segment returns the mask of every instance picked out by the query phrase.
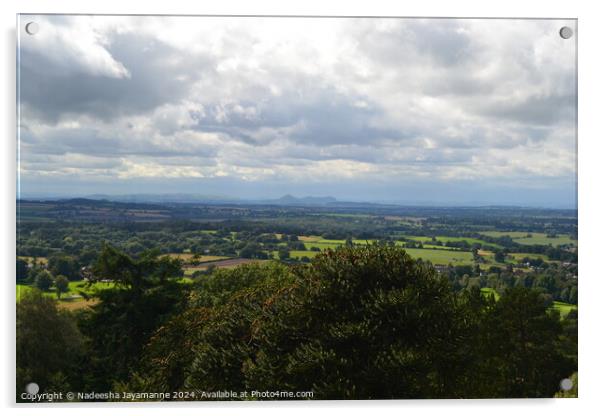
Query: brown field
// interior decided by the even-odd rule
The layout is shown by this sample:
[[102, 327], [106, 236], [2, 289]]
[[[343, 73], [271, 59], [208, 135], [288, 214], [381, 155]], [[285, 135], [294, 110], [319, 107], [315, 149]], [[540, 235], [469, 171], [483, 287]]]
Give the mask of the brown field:
[[[34, 257], [28, 256], [18, 256], [18, 258], [26, 261], [27, 263], [32, 264]], [[36, 262], [39, 264], [47, 264], [47, 258], [45, 257], [36, 257]]]
[[99, 301], [98, 299], [94, 299], [86, 300], [83, 298], [77, 298], [75, 299], [65, 300], [61, 300], [57, 303], [59, 308], [65, 310], [73, 311], [85, 308], [88, 308], [98, 303]]
[[265, 262], [270, 260], [251, 259], [237, 258], [229, 259], [214, 261], [206, 262], [197, 266], [189, 266], [185, 267], [185, 273], [190, 274], [198, 270], [204, 270], [212, 265], [219, 268], [230, 268], [249, 263]]
[[300, 236], [298, 237], [300, 241], [309, 242], [316, 242], [320, 240], [322, 238], [319, 236]]
[[[198, 257], [198, 261], [202, 263], [229, 259], [229, 257], [225, 256], [202, 255]], [[177, 258], [185, 262], [191, 261], [195, 254], [189, 253], [170, 253], [165, 255], [170, 257]]]

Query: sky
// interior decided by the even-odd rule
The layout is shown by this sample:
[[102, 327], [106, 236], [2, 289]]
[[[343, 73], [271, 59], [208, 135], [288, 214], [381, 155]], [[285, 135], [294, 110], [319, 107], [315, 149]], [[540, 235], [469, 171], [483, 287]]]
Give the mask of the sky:
[[[339, 200], [444, 205], [509, 205], [576, 208], [576, 35], [565, 41], [558, 33], [562, 25], [575, 28], [575, 21], [548, 20], [349, 18], [287, 18], [27, 15], [20, 18], [18, 54], [19, 196], [82, 196], [94, 194], [183, 193], [251, 199], [267, 199], [289, 194], [297, 196], [333, 196]], [[24, 26], [34, 20], [40, 28], [35, 35], [26, 34]]]

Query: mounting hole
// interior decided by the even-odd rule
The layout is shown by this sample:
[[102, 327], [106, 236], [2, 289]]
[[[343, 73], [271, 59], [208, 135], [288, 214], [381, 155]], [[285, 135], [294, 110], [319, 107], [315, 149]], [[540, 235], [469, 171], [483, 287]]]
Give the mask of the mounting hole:
[[572, 389], [573, 387], [573, 383], [571, 379], [567, 378], [564, 379], [560, 381], [560, 387], [563, 391], [567, 391]]
[[559, 32], [560, 37], [564, 39], [568, 39], [572, 37], [573, 33], [573, 31], [570, 27], [566, 26], [565, 26], [561, 28]]
[[36, 383], [33, 382], [26, 385], [25, 389], [28, 394], [34, 395], [38, 393], [39, 391], [39, 385]]
[[37, 23], [33, 22], [28, 22], [25, 27], [25, 31], [30, 35], [35, 35], [39, 30], [39, 26]]

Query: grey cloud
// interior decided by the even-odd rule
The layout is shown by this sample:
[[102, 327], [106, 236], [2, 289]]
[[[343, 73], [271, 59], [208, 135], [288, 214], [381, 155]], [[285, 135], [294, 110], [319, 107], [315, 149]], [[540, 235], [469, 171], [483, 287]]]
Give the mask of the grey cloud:
[[99, 119], [108, 120], [126, 115], [144, 113], [168, 102], [174, 102], [186, 95], [192, 82], [202, 74], [211, 72], [213, 67], [210, 61], [204, 57], [187, 55], [153, 38], [129, 34], [113, 34], [107, 49], [115, 60], [123, 64], [130, 74], [129, 78], [118, 78], [91, 74], [83, 70], [66, 71], [44, 56], [26, 48], [21, 52], [20, 69], [21, 100], [34, 114], [26, 114], [27, 117], [38, 117], [48, 122], [56, 122], [63, 116], [70, 114], [85, 114]]
[[217, 150], [213, 147], [205, 144], [198, 144], [191, 140], [182, 139], [177, 141], [169, 138], [160, 138], [153, 140], [132, 136], [128, 137], [127, 131], [120, 136], [115, 135], [96, 129], [56, 129], [41, 137], [37, 136], [29, 131], [24, 132], [21, 137], [22, 142], [28, 154], [62, 155], [69, 153], [109, 157], [140, 156], [166, 157], [189, 156], [210, 157], [215, 155]]
[[113, 158], [88, 158], [90, 157], [81, 158], [73, 157], [67, 158], [68, 163], [65, 163], [65, 158], [58, 158], [54, 155], [45, 155], [34, 159], [30, 159], [25, 162], [23, 168], [29, 171], [41, 171], [52, 172], [62, 167], [80, 169], [114, 169], [119, 168], [122, 164], [121, 160]]
[[398, 66], [402, 71], [405, 66], [412, 65], [416, 59], [420, 59], [421, 64], [452, 66], [473, 59], [471, 52], [472, 44], [470, 37], [466, 34], [459, 31], [461, 26], [458, 20], [431, 20], [401, 19], [399, 24], [383, 28], [374, 28], [374, 21], [362, 22], [353, 30], [360, 48], [366, 56], [386, 64]]
[[[375, 144], [386, 139], [394, 139], [398, 140], [412, 137], [417, 132], [378, 127], [378, 119], [384, 115], [382, 110], [372, 103], [362, 106], [352, 104], [359, 101], [367, 102], [367, 97], [347, 97], [333, 90], [321, 90], [315, 88], [303, 91], [303, 96], [290, 92], [277, 97], [271, 96], [260, 97], [256, 103], [245, 101], [206, 108], [203, 113], [194, 113], [193, 118], [197, 121], [196, 130], [227, 133], [231, 137], [249, 144], [269, 144], [270, 140], [266, 141], [256, 136], [256, 131], [267, 127], [274, 129], [288, 127], [292, 128], [287, 138], [299, 143], [312, 143], [326, 146], [336, 144]], [[254, 109], [255, 117], [247, 117], [244, 113], [233, 111], [237, 107]], [[220, 119], [217, 115], [227, 113], [226, 119]]]
[[433, 20], [410, 21], [408, 27], [414, 35], [414, 40], [416, 48], [420, 51], [429, 53], [432, 58], [439, 64], [446, 65], [454, 65], [468, 61], [473, 58], [473, 46], [470, 35], [460, 31], [461, 25], [459, 20], [450, 19], [446, 20], [438, 20], [435, 25]]
[[573, 95], [549, 95], [547, 96], [533, 96], [518, 100], [493, 100], [486, 104], [474, 108], [475, 112], [480, 113], [488, 117], [496, 118], [518, 122], [531, 126], [549, 125], [574, 120], [575, 114], [576, 97]]
[[448, 71], [441, 71], [440, 76], [430, 79], [422, 85], [422, 90], [425, 94], [433, 96], [475, 96], [479, 100], [487, 99], [487, 95], [494, 93], [495, 88], [495, 84], [486, 80], [476, 77], [473, 71], [470, 71], [465, 68], [462, 70]]

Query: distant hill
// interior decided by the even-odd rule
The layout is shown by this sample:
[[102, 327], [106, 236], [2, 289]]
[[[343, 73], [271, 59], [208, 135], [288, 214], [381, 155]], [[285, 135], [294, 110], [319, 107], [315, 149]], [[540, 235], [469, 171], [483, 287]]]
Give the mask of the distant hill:
[[255, 200], [245, 200], [222, 195], [208, 195], [176, 193], [168, 194], [140, 194], [118, 195], [95, 194], [84, 197], [90, 200], [103, 200], [119, 202], [136, 203], [197, 203], [220, 204], [259, 204], [297, 206], [319, 206], [323, 205], [334, 204], [338, 202], [336, 198], [329, 196], [322, 197], [312, 196], [298, 197], [288, 194], [277, 199]]
[[323, 205], [332, 204], [337, 202], [336, 198], [330, 196], [322, 197], [308, 196], [300, 198], [287, 194], [276, 200], [266, 202], [277, 204], [286, 205]]
[[207, 195], [178, 193], [171, 193], [167, 194], [140, 194], [118, 195], [95, 194], [87, 196], [86, 198], [96, 200], [106, 200], [119, 202], [138, 203], [231, 203], [239, 201], [238, 199], [222, 195]]

